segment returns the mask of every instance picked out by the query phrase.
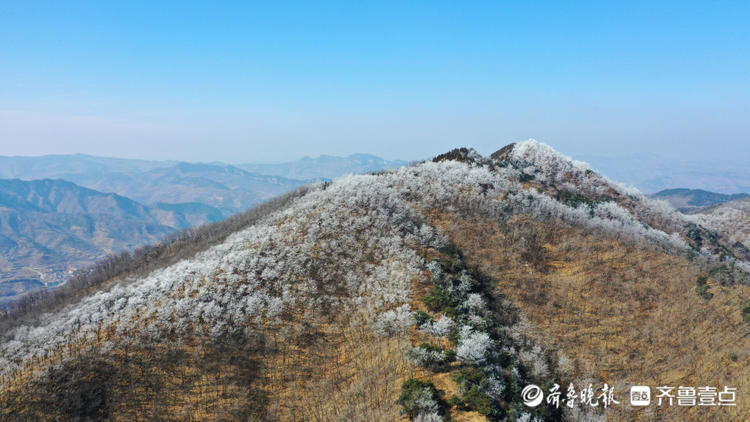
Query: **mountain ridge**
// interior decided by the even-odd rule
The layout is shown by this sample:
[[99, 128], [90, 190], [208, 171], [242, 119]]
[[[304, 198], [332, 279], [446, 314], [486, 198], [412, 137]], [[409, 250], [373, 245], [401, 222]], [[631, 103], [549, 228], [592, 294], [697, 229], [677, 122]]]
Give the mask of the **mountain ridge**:
[[[745, 385], [749, 342], [741, 305], [750, 295], [747, 256], [727, 243], [726, 233], [713, 231], [666, 206], [616, 184], [539, 142], [525, 141], [512, 146], [502, 157], [486, 158], [469, 149], [457, 149], [425, 162], [377, 174], [349, 176], [314, 187], [200, 253], [140, 276], [116, 276], [61, 310], [8, 330], [0, 342], [0, 415], [49, 417], [59, 415], [123, 418], [226, 418], [292, 420], [397, 420], [403, 416], [425, 421], [445, 418], [587, 420], [621, 419], [644, 420], [652, 416], [621, 405], [605, 410], [530, 408], [521, 401], [522, 386], [564, 379], [582, 385], [602, 380], [624, 395], [633, 382], [670, 385]], [[658, 409], [658, 416], [703, 421], [715, 410], [727, 419], [747, 417], [747, 397], [738, 394], [738, 407], [717, 409], [671, 407]], [[645, 359], [630, 352], [630, 344], [648, 357], [668, 349], [674, 360]], [[736, 356], [708, 352], [717, 343]]]
[[649, 196], [654, 198], [665, 199], [674, 207], [679, 210], [689, 212], [704, 207], [712, 206], [736, 200], [750, 198], [750, 194], [746, 193], [725, 194], [707, 191], [702, 189], [673, 188], [660, 191]]
[[390, 161], [371, 154], [359, 153], [343, 157], [324, 155], [313, 157], [305, 156], [298, 160], [276, 164], [239, 164], [238, 166], [246, 170], [262, 174], [275, 175], [296, 179], [310, 180], [321, 179], [331, 179], [346, 174], [353, 174], [397, 168], [407, 164], [407, 161], [400, 160]]

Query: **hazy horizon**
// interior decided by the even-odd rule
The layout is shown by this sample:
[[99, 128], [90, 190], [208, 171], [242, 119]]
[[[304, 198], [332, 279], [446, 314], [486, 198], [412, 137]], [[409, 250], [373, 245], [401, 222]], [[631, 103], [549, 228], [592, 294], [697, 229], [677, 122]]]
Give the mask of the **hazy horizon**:
[[[113, 154], [95, 154], [84, 152], [29, 154], [5, 154], [0, 150], [0, 157], [20, 158], [32, 158], [60, 156], [87, 156], [101, 158], [165, 162], [208, 163], [220, 163], [230, 165], [253, 164], [282, 164], [307, 159], [317, 159], [322, 157], [345, 158], [358, 155], [367, 155], [390, 161], [400, 161], [407, 162], [426, 160], [455, 148], [467, 147], [475, 148], [469, 145], [457, 144], [447, 149], [438, 151], [432, 154], [416, 157], [395, 156], [391, 157], [384, 156], [368, 151], [360, 151], [342, 154], [330, 153], [323, 153], [300, 155], [290, 155], [291, 158], [280, 160], [254, 161], [236, 157], [232, 160], [180, 160], [169, 156], [150, 158]], [[560, 150], [553, 145], [550, 145], [560, 152], [578, 161], [587, 162], [595, 167], [598, 162], [618, 160], [629, 161], [646, 160], [662, 160], [677, 164], [682, 164], [686, 167], [701, 163], [711, 166], [724, 163], [736, 165], [744, 164], [746, 160], [735, 156], [711, 157], [707, 158], [701, 156], [685, 157], [673, 156], [654, 152], [644, 151], [625, 152], [621, 154], [592, 154], [588, 153], [582, 154], [572, 154], [564, 150]], [[494, 148], [486, 150], [475, 149], [484, 156], [488, 156], [499, 149], [511, 143], [524, 141], [528, 139], [519, 139], [507, 143], [499, 144]]]
[[471, 146], [485, 154], [513, 141], [534, 138], [572, 156], [645, 152], [682, 159], [750, 156], [750, 54], [749, 3], [687, 4], [683, 2], [561, 5], [553, 2], [517, 5], [438, 2], [426, 6], [398, 3], [348, 5], [303, 3], [260, 5], [230, 3], [214, 7], [185, 3], [10, 2], [0, 7], [0, 155], [31, 155], [81, 153], [129, 158], [235, 162], [282, 162], [319, 154], [344, 155], [365, 151], [387, 159], [426, 158], [458, 146]]

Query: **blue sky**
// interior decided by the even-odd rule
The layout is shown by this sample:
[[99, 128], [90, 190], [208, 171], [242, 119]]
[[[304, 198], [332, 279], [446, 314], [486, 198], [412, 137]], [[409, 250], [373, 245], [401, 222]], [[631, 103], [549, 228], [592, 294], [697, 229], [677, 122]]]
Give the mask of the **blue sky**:
[[309, 155], [369, 152], [389, 158], [419, 159], [466, 144], [487, 154], [509, 142], [533, 137], [572, 155], [612, 155], [646, 152], [683, 157], [750, 157], [750, 2], [733, 2], [559, 2], [253, 2], [19, 1], [0, 2], [0, 155], [30, 155], [79, 152], [127, 157], [236, 162], [281, 161]]

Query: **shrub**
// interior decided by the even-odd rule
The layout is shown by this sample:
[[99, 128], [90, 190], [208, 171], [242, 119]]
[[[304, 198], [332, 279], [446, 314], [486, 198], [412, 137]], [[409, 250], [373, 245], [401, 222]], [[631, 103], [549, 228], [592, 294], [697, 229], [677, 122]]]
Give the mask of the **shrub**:
[[558, 193], [558, 200], [564, 204], [573, 208], [577, 208], [582, 205], [586, 206], [592, 211], [600, 201], [595, 200], [585, 195], [578, 193], [574, 193], [567, 190], [563, 190]]
[[434, 321], [434, 317], [430, 314], [422, 310], [418, 310], [413, 313], [412, 317], [415, 321], [415, 323], [418, 327], [422, 327], [423, 325], [431, 323]]
[[459, 303], [459, 299], [454, 296], [449, 288], [440, 286], [436, 286], [426, 295], [423, 301], [430, 311], [441, 312], [452, 317], [456, 315], [456, 307]]
[[463, 369], [457, 372], [454, 376], [455, 381], [464, 389], [469, 389], [473, 385], [479, 386], [486, 383], [486, 376], [482, 370], [478, 368], [474, 367], [468, 367], [470, 368]]
[[481, 391], [478, 387], [474, 386], [463, 395], [463, 399], [467, 407], [478, 412], [479, 413], [486, 416], [490, 415], [494, 413], [493, 399], [487, 394]]
[[709, 271], [709, 276], [714, 277], [726, 274], [728, 274], [730, 271], [726, 264], [722, 264], [713, 268]]
[[535, 179], [535, 175], [534, 174], [530, 174], [523, 172], [522, 171], [519, 175], [519, 182], [522, 182], [520, 183], [531, 181]]
[[460, 332], [460, 339], [456, 350], [457, 358], [462, 361], [472, 364], [480, 364], [486, 361], [488, 350], [492, 347], [493, 343], [488, 334], [483, 332], [477, 332], [468, 326], [463, 326]]
[[744, 319], [747, 323], [750, 323], [750, 305], [746, 305], [742, 310], [742, 314]]
[[711, 287], [707, 283], [707, 276], [702, 275], [697, 278], [696, 283], [696, 293], [705, 300], [709, 300], [713, 297], [713, 293], [712, 293], [707, 290]]
[[455, 360], [456, 354], [453, 350], [447, 350], [437, 345], [427, 343], [423, 343], [411, 349], [408, 356], [420, 366], [436, 371], [441, 371], [447, 369], [449, 364]]
[[453, 319], [447, 316], [443, 316], [436, 322], [431, 321], [421, 326], [422, 330], [432, 335], [437, 337], [441, 337], [448, 336], [454, 332], [455, 323], [454, 323]]
[[453, 376], [459, 386], [462, 393], [461, 397], [453, 399], [452, 402], [462, 408], [467, 409], [474, 410], [483, 415], [487, 416], [496, 413], [496, 403], [492, 397], [484, 391], [491, 384], [485, 372], [481, 369], [475, 367], [461, 370]]
[[422, 381], [418, 379], [412, 378], [404, 382], [398, 402], [403, 408], [404, 413], [410, 418], [414, 419], [421, 415], [438, 414], [443, 414], [447, 408], [447, 404], [441, 396], [441, 392], [429, 381]]

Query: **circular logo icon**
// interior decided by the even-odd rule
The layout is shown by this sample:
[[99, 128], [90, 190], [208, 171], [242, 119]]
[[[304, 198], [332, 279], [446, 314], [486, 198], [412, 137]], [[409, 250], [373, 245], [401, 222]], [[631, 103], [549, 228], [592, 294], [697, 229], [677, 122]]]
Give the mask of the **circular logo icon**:
[[530, 384], [523, 388], [521, 393], [524, 404], [529, 407], [536, 407], [542, 402], [543, 398], [543, 394], [542, 390], [538, 385]]

